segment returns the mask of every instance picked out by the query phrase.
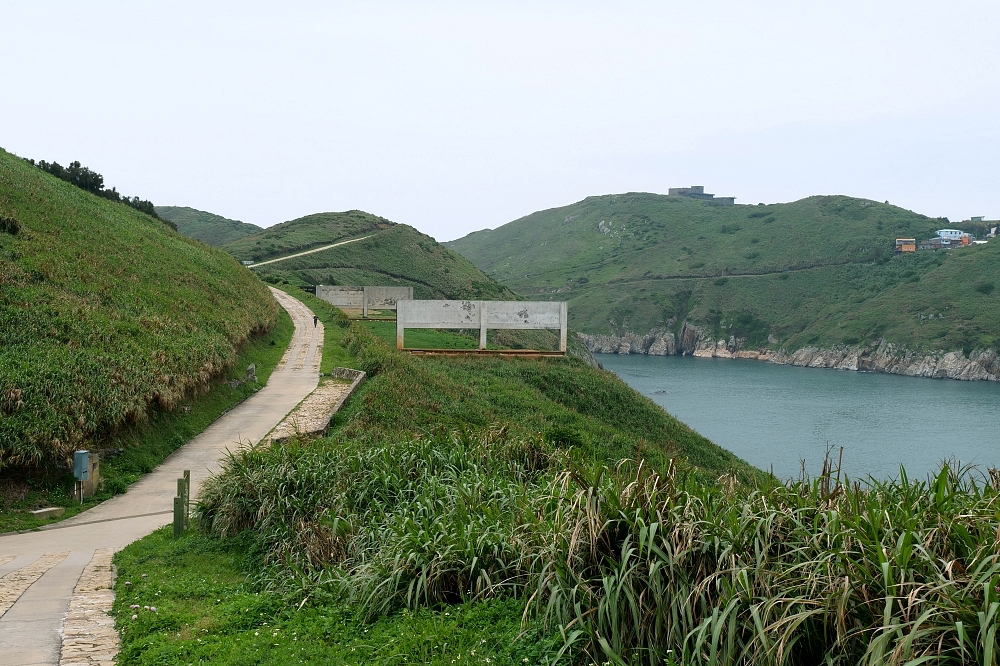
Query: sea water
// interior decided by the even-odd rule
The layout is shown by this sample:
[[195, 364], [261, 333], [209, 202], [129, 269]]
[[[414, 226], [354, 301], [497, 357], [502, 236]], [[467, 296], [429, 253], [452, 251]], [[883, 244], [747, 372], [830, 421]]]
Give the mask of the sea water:
[[1000, 467], [1000, 383], [926, 379], [874, 373], [791, 367], [750, 360], [597, 354], [604, 367], [701, 434], [759, 468], [783, 478], [799, 477], [803, 460], [808, 474], [816, 475], [828, 448], [836, 463], [843, 446], [842, 472], [855, 479], [871, 476], [883, 479], [898, 477], [901, 464], [912, 479], [935, 472], [945, 460], [980, 466], [984, 473], [987, 467]]

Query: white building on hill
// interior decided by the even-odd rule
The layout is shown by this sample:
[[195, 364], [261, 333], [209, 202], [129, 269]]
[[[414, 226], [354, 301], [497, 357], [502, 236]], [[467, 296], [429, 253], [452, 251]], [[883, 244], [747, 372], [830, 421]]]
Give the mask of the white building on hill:
[[953, 240], [959, 240], [968, 233], [960, 230], [952, 229], [942, 229], [937, 231], [938, 236], [942, 238]]

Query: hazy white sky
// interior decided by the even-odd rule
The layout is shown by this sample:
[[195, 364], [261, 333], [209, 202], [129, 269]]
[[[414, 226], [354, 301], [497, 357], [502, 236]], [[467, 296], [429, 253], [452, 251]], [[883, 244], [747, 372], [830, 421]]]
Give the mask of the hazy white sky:
[[887, 201], [933, 216], [1000, 218], [1000, 3], [993, 2], [584, 2], [177, 2], [54, 2], [4, 0], [0, 6], [0, 146], [21, 156], [66, 162], [76, 159], [105, 175], [107, 184], [163, 205], [186, 205], [265, 226], [317, 211], [361, 209], [412, 225], [442, 241], [592, 195], [700, 184], [743, 203], [788, 201], [814, 194], [845, 194]]

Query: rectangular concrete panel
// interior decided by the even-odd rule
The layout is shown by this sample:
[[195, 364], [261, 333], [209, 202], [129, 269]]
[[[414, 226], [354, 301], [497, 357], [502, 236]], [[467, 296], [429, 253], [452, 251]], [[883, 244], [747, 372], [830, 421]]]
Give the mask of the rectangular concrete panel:
[[367, 286], [362, 289], [364, 289], [367, 308], [376, 310], [385, 309], [396, 309], [396, 302], [402, 300], [412, 300], [413, 296], [413, 287], [379, 286]]
[[317, 297], [339, 308], [354, 309], [361, 309], [364, 317], [368, 315], [368, 310], [395, 310], [397, 300], [410, 300], [413, 296], [413, 288], [409, 286], [402, 287], [396, 286], [339, 286], [317, 285], [316, 290]]
[[438, 300], [399, 300], [397, 304], [397, 348], [404, 349], [404, 332], [406, 328], [465, 329], [480, 329], [479, 348], [483, 350], [486, 346], [486, 330], [491, 329], [560, 329], [560, 351], [566, 351], [567, 306], [565, 302]]
[[362, 287], [346, 286], [337, 286], [317, 285], [316, 290], [316, 296], [321, 299], [339, 308], [362, 309], [364, 304], [364, 292]]

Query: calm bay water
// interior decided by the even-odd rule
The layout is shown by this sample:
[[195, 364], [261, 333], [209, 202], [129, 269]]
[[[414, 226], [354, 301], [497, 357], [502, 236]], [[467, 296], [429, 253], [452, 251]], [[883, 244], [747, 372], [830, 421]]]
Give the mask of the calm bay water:
[[826, 447], [844, 447], [843, 471], [853, 478], [897, 476], [902, 463], [910, 477], [920, 478], [937, 469], [944, 458], [983, 466], [1000, 467], [1000, 383], [921, 379], [881, 374], [779, 366], [756, 361], [683, 357], [596, 355], [603, 366], [706, 437], [763, 470], [772, 469], [781, 478], [798, 477], [802, 458], [810, 475], [818, 472]]

